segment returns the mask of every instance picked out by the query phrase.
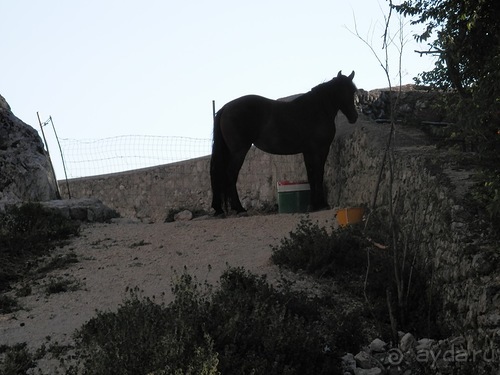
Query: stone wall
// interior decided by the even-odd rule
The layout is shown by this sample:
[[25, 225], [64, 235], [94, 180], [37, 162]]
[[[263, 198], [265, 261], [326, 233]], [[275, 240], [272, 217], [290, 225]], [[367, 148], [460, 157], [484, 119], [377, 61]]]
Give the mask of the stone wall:
[[[187, 208], [191, 210], [210, 210], [211, 200], [210, 178], [209, 174], [210, 156], [185, 161], [125, 172], [74, 179], [59, 182], [62, 195], [68, 197], [68, 185], [72, 198], [96, 197], [123, 216], [155, 221], [164, 220], [171, 209]], [[307, 177], [302, 155], [283, 156], [267, 154], [253, 147], [247, 155], [238, 179], [238, 190], [243, 206], [248, 209], [261, 209], [277, 205], [277, 181], [287, 180], [292, 181], [306, 181]], [[365, 146], [358, 138], [363, 132], [353, 134], [354, 130], [375, 125], [366, 118], [358, 120], [356, 125], [350, 125], [342, 115], [337, 120], [337, 137], [331, 148], [329, 158], [325, 167], [325, 184], [331, 206], [349, 203], [361, 204], [370, 202], [370, 193], [366, 190], [362, 196], [355, 195], [350, 197], [352, 189], [358, 190], [350, 178], [363, 179], [370, 175], [374, 175], [376, 166], [371, 159], [364, 163], [355, 174], [339, 165], [345, 165], [353, 158], [358, 159], [366, 153]]]
[[[210, 156], [206, 156], [181, 162], [125, 172], [69, 180], [68, 184], [72, 197], [96, 197], [111, 208], [117, 210], [123, 217], [133, 217], [145, 220], [159, 221], [165, 219], [171, 209], [176, 210], [182, 208], [209, 211], [211, 203], [211, 194], [209, 170], [210, 162]], [[238, 183], [239, 194], [243, 205], [249, 209], [259, 209], [276, 204], [277, 200], [276, 180], [307, 180], [306, 174], [301, 155], [286, 156], [270, 155], [252, 147], [240, 172]], [[59, 181], [60, 188], [63, 196], [68, 197], [68, 192], [66, 181]]]
[[[377, 200], [378, 211], [387, 212], [392, 199], [400, 234], [406, 244], [417, 252], [419, 262], [428, 266], [430, 273], [428, 282], [438, 288], [443, 300], [433, 301], [440, 312], [440, 319], [456, 334], [462, 334], [472, 349], [486, 351], [492, 345], [497, 349], [500, 330], [500, 279], [497, 242], [480, 234], [477, 217], [465, 207], [464, 196], [471, 185], [473, 172], [459, 166], [452, 155], [429, 144], [425, 135], [418, 130], [398, 126], [394, 139], [392, 156], [386, 162], [382, 173]], [[128, 172], [68, 181], [73, 197], [96, 197], [125, 216], [151, 220], [163, 220], [170, 209], [184, 208], [209, 210], [210, 204], [209, 156], [189, 161]], [[390, 128], [388, 124], [377, 124], [362, 116], [355, 125], [348, 124], [343, 117], [338, 117], [337, 138], [332, 145], [325, 172], [325, 180], [330, 206], [370, 205], [373, 200]], [[306, 180], [306, 175], [301, 156], [273, 156], [252, 148], [241, 171], [238, 187], [243, 204], [246, 208], [259, 208], [277, 203], [276, 184], [278, 180]], [[392, 165], [393, 180], [391, 185], [388, 165]]]
[[[500, 358], [500, 271], [498, 239], [488, 235], [487, 225], [465, 199], [468, 191], [474, 183], [473, 176], [475, 172], [461, 165], [456, 154], [438, 149], [428, 142], [424, 134], [411, 128], [398, 127], [394, 140], [394, 146], [391, 161], [393, 173], [392, 189], [390, 183], [389, 160], [386, 161], [381, 180], [377, 203], [377, 211], [388, 212], [391, 199], [393, 204], [401, 243], [417, 254], [416, 261], [429, 269], [428, 281], [439, 293], [441, 299], [432, 301], [439, 314], [439, 318], [454, 334], [463, 336], [471, 353], [476, 353], [475, 360], [479, 363], [483, 358], [485, 368], [495, 361], [494, 368], [498, 369]], [[354, 131], [336, 139], [329, 162], [333, 167], [327, 168], [327, 180], [332, 188], [329, 195], [330, 202], [343, 206], [351, 204], [372, 203], [389, 131], [389, 125], [362, 123]]]

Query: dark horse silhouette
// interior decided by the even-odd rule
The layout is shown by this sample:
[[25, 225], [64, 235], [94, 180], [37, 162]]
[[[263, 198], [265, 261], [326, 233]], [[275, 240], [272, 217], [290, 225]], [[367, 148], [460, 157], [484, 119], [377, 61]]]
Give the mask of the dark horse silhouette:
[[334, 120], [339, 110], [345, 115], [350, 123], [356, 122], [358, 116], [354, 102], [354, 96], [357, 89], [353, 82], [354, 71], [348, 76], [343, 76], [340, 71], [336, 77], [315, 87], [309, 92], [300, 96], [289, 102], [273, 100], [254, 95], [243, 96], [224, 105], [217, 113], [214, 120], [213, 142], [210, 169], [212, 191], [213, 195], [212, 206], [215, 210], [215, 215], [220, 215], [224, 213], [222, 206], [229, 202], [232, 209], [239, 213], [246, 212], [240, 202], [236, 186], [238, 175], [246, 155], [252, 144], [267, 153], [285, 155], [302, 153], [311, 190], [311, 210], [318, 210], [328, 207], [323, 188], [324, 165], [336, 132]]

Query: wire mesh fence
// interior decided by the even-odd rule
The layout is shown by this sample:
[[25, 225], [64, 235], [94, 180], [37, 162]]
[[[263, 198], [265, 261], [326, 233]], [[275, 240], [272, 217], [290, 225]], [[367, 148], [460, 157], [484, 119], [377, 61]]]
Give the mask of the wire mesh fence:
[[166, 136], [124, 135], [100, 139], [89, 139], [81, 140], [60, 138], [61, 151], [68, 178], [74, 178], [126, 171], [181, 161], [211, 154], [212, 139], [203, 139], [183, 137]]

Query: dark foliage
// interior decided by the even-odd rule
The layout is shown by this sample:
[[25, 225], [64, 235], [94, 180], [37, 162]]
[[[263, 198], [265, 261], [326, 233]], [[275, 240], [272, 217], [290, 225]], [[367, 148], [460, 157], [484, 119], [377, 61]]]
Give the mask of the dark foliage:
[[[422, 52], [434, 54], [437, 58], [434, 70], [421, 73], [416, 82], [445, 90], [452, 89], [459, 95], [449, 97], [447, 104], [449, 113], [453, 114], [460, 137], [467, 138], [474, 143], [475, 149], [480, 152], [494, 154], [500, 150], [500, 87], [498, 83], [500, 78], [500, 25], [497, 18], [500, 13], [500, 3], [496, 0], [440, 0], [436, 1], [426, 0], [408, 0], [394, 7], [399, 13], [412, 18], [412, 23], [423, 26], [422, 32], [414, 37], [419, 41], [427, 41], [430, 49]], [[449, 134], [456, 137], [457, 132]]]
[[284, 265], [294, 271], [301, 270], [319, 276], [334, 276], [349, 270], [363, 270], [366, 265], [366, 258], [365, 251], [366, 243], [357, 227], [347, 227], [334, 230], [330, 233], [323, 227], [311, 222], [309, 218], [305, 217], [301, 219], [295, 231], [290, 232], [289, 237], [282, 239], [280, 245], [272, 247], [272, 261], [278, 265]]
[[7, 375], [18, 375], [27, 374], [29, 370], [35, 367], [35, 359], [33, 355], [28, 351], [26, 343], [23, 343], [12, 346], [0, 346], [0, 374]]
[[[329, 233], [325, 228], [313, 223], [307, 217], [301, 220], [295, 231], [291, 232], [289, 238], [282, 239], [280, 245], [273, 247], [272, 259], [275, 263], [296, 271], [300, 270], [313, 275], [332, 278], [361, 296], [366, 291], [372, 312], [376, 320], [386, 325], [390, 325], [387, 298], [389, 292], [391, 307], [400, 329], [428, 335], [432, 328], [434, 337], [439, 336], [436, 326], [437, 314], [436, 310], [439, 303], [439, 297], [430, 284], [431, 277], [427, 265], [417, 262], [410, 249], [406, 257], [400, 258], [396, 253], [398, 270], [405, 270], [401, 276], [406, 289], [404, 301], [398, 301], [395, 273], [395, 262], [391, 228], [384, 217], [388, 214], [372, 213], [369, 227], [362, 230], [358, 227], [340, 228]], [[404, 246], [397, 241], [399, 250]], [[380, 247], [373, 246], [376, 242]], [[361, 282], [366, 276], [366, 280]]]
[[101, 312], [80, 329], [76, 337], [76, 355], [79, 361], [68, 370], [70, 374], [271, 374], [340, 374], [339, 364], [340, 344], [358, 350], [362, 339], [359, 330], [353, 323], [357, 320], [332, 310], [325, 311], [322, 303], [288, 291], [278, 291], [263, 278], [250, 273], [240, 268], [230, 268], [221, 276], [219, 288], [199, 283], [189, 274], [182, 274], [173, 286], [175, 300], [166, 306], [148, 298], [140, 298], [135, 290], [116, 312]]
[[39, 257], [47, 254], [51, 249], [60, 244], [71, 236], [79, 234], [79, 223], [67, 219], [58, 213], [44, 209], [40, 204], [30, 203], [18, 207], [14, 206], [0, 216], [0, 265], [0, 292], [8, 289], [10, 282], [18, 280], [32, 267], [36, 264], [35, 260]]

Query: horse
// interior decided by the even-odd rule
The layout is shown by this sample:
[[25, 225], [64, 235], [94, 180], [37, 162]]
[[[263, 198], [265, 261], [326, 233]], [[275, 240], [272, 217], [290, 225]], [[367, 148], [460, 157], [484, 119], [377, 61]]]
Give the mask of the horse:
[[215, 115], [210, 170], [212, 194], [212, 207], [215, 211], [215, 216], [224, 215], [223, 202], [227, 211], [228, 205], [239, 214], [247, 211], [241, 205], [236, 186], [238, 176], [246, 155], [252, 144], [263, 151], [271, 154], [286, 155], [302, 153], [311, 191], [310, 209], [314, 211], [328, 208], [323, 185], [324, 167], [330, 147], [335, 135], [335, 118], [339, 110], [345, 115], [350, 123], [356, 123], [358, 116], [355, 106], [355, 94], [357, 90], [353, 82], [354, 71], [347, 77], [339, 71], [338, 75], [329, 81], [320, 84], [289, 102], [273, 100], [258, 95], [247, 95], [233, 100], [224, 105]]

